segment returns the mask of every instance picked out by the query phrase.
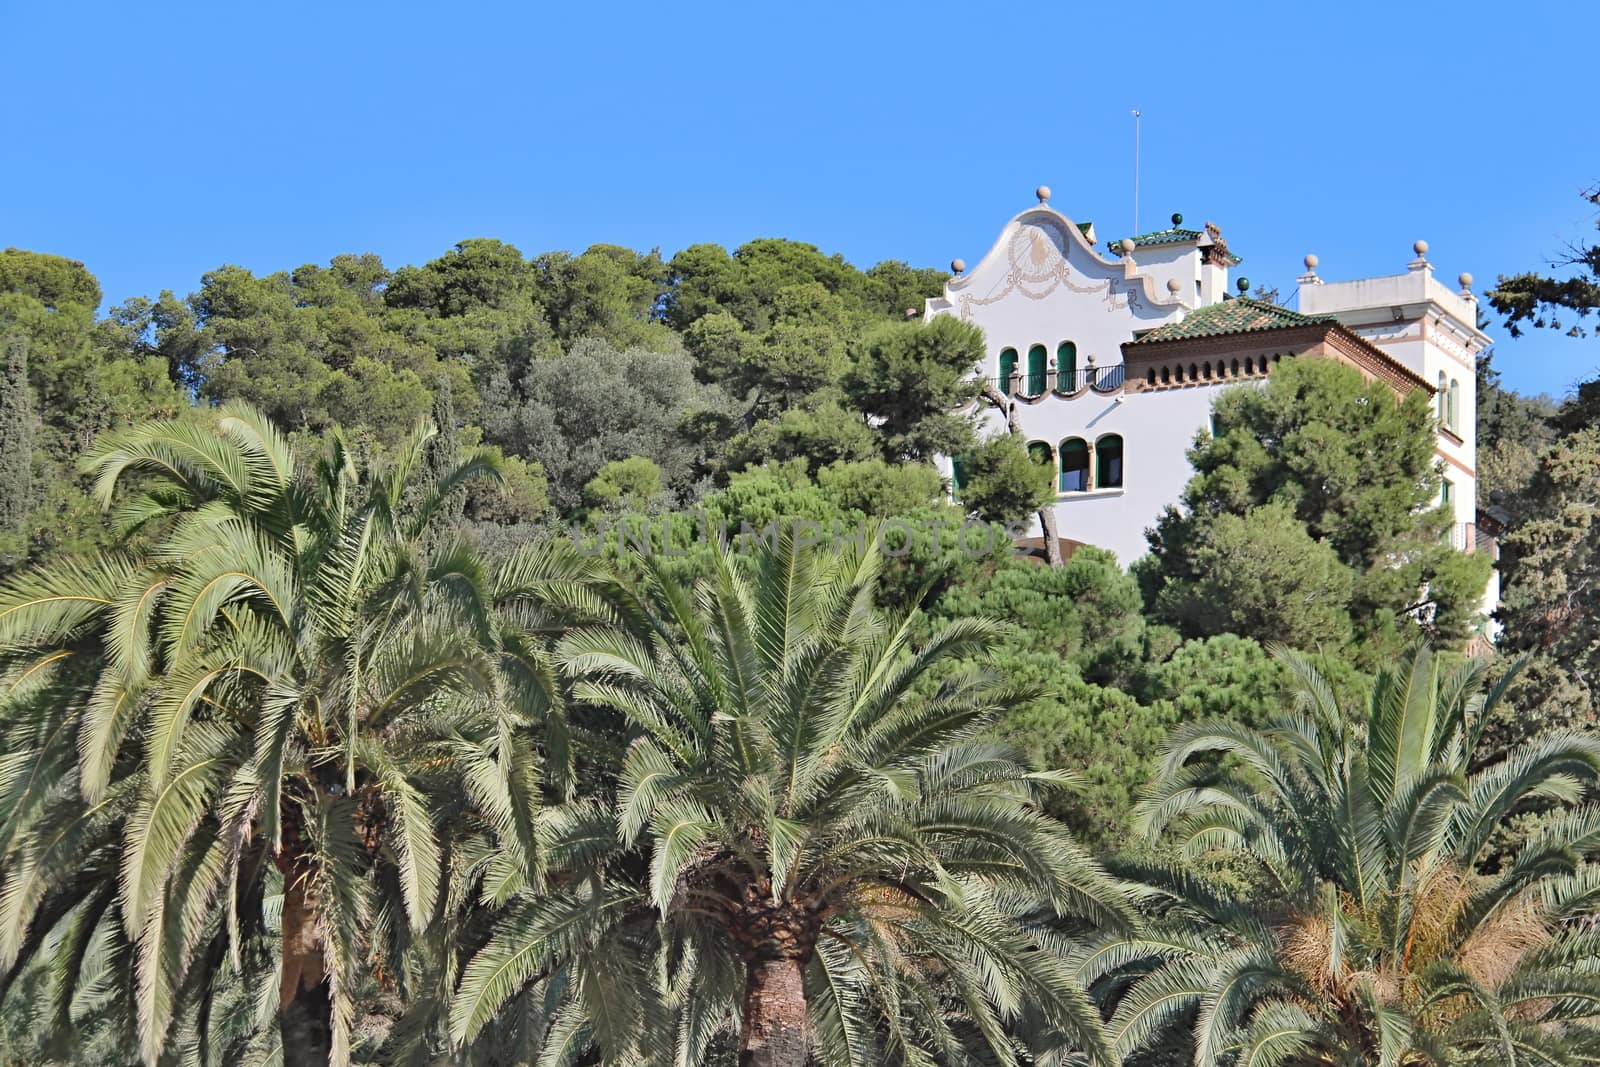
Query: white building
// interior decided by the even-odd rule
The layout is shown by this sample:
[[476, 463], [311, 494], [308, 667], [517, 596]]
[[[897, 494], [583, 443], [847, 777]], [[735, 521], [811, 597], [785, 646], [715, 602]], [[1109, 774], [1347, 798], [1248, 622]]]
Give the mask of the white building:
[[[1201, 230], [1184, 229], [1179, 215], [1171, 228], [1111, 243], [1105, 255], [1097, 251], [1093, 225], [1074, 222], [1048, 205], [1049, 189], [1039, 189], [1039, 205], [1012, 218], [988, 253], [969, 271], [959, 259], [942, 295], [927, 301], [926, 315], [952, 314], [983, 327], [988, 348], [984, 374], [999, 387], [1031, 449], [1042, 458], [1046, 448], [1057, 475], [1056, 517], [1059, 536], [1111, 549], [1125, 565], [1146, 552], [1145, 532], [1166, 505], [1176, 503], [1192, 472], [1185, 454], [1200, 429], [1208, 427], [1216, 390], [1241, 381], [1265, 378], [1274, 362], [1289, 355], [1339, 359], [1403, 392], [1422, 387], [1434, 395], [1445, 496], [1454, 509], [1457, 546], [1475, 546], [1474, 358], [1490, 341], [1476, 326], [1477, 306], [1465, 274], [1458, 293], [1436, 280], [1422, 241], [1404, 272], [1388, 277], [1326, 283], [1315, 273], [1316, 257], [1306, 256], [1307, 272], [1299, 278], [1298, 311], [1229, 294], [1229, 270], [1240, 262], [1210, 222]], [[984, 404], [986, 432], [1006, 432], [1006, 414]]]

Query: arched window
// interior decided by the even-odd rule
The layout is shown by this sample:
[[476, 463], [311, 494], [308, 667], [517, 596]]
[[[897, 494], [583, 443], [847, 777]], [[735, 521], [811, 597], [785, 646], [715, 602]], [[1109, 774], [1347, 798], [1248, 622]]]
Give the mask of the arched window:
[[1244, 372], [1247, 376], [1255, 374], [1253, 358], [1247, 357], [1244, 364]]
[[1089, 487], [1089, 455], [1087, 443], [1082, 438], [1069, 438], [1062, 442], [1060, 448], [1060, 469], [1058, 481], [1058, 492], [1085, 492]]
[[1459, 416], [1459, 381], [1452, 379], [1449, 384], [1448, 395], [1447, 423], [1452, 430], [1457, 429]]
[[1041, 465], [1050, 466], [1054, 462], [1050, 447], [1047, 443], [1040, 441], [1033, 441], [1026, 446], [1030, 459]]
[[1437, 380], [1436, 402], [1437, 408], [1437, 421], [1440, 426], [1448, 426], [1448, 388], [1447, 377], [1444, 371], [1440, 371]]
[[1169, 367], [1163, 366], [1161, 369], [1161, 380], [1162, 384], [1170, 384], [1171, 378]]
[[1044, 345], [1034, 345], [1028, 350], [1027, 377], [1025, 388], [1025, 396], [1036, 397], [1041, 395], [1046, 391], [1047, 353]]
[[1188, 379], [1191, 383], [1199, 380], [1198, 365], [1191, 363], [1188, 369]]
[[1212, 364], [1208, 361], [1203, 365], [1202, 372], [1204, 379], [1209, 380], [1212, 378]]
[[1124, 449], [1122, 436], [1115, 434], [1107, 434], [1096, 441], [1095, 447], [1096, 463], [1095, 484], [1097, 488], [1115, 488], [1123, 486]]
[[1238, 377], [1240, 373], [1240, 364], [1238, 358], [1233, 358], [1231, 365], [1231, 377]]
[[1184, 372], [1181, 363], [1175, 367], [1174, 382], [1181, 384], [1184, 380], [1183, 376]]
[[1057, 357], [1057, 391], [1064, 394], [1075, 392], [1078, 386], [1077, 373], [1077, 354], [1075, 342], [1065, 341], [1058, 346]]
[[1002, 394], [1008, 396], [1012, 395], [1018, 360], [1016, 350], [1010, 347], [1001, 350], [999, 357], [999, 388]]
[[1147, 385], [1152, 387], [1157, 384], [1157, 374], [1155, 368], [1151, 367], [1147, 373]]

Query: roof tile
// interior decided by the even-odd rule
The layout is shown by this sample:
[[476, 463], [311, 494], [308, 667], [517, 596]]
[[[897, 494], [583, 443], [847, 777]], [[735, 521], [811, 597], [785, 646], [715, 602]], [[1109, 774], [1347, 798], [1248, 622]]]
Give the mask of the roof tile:
[[[1201, 231], [1179, 228], [1171, 228], [1139, 235], [1132, 237], [1136, 247], [1143, 247], [1196, 241], [1205, 235]], [[1107, 247], [1111, 252], [1120, 254], [1120, 239], [1107, 242]]]
[[1194, 310], [1188, 313], [1181, 322], [1170, 323], [1152, 330], [1137, 339], [1135, 343], [1140, 344], [1242, 333], [1248, 333], [1337, 321], [1334, 315], [1310, 316], [1267, 302], [1245, 297], [1240, 297]]

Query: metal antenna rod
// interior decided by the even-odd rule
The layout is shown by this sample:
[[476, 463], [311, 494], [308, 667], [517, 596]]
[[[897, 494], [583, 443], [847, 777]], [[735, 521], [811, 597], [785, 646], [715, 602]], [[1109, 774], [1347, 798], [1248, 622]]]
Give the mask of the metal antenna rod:
[[1139, 214], [1139, 185], [1140, 121], [1142, 113], [1139, 109], [1133, 109], [1132, 114], [1134, 121], [1134, 160], [1133, 183], [1133, 233], [1137, 234], [1139, 230], [1138, 218]]

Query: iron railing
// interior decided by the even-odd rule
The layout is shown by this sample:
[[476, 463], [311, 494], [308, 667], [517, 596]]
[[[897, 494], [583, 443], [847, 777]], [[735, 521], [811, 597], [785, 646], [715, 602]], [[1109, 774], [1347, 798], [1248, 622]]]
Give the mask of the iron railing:
[[1087, 390], [1108, 394], [1121, 389], [1125, 380], [1125, 365], [1118, 364], [1102, 367], [1091, 366], [1080, 369], [1063, 371], [1049, 370], [1041, 376], [1019, 370], [1011, 375], [1009, 381], [990, 379], [1003, 394], [1030, 399], [1052, 393], [1064, 396], [1072, 396]]

